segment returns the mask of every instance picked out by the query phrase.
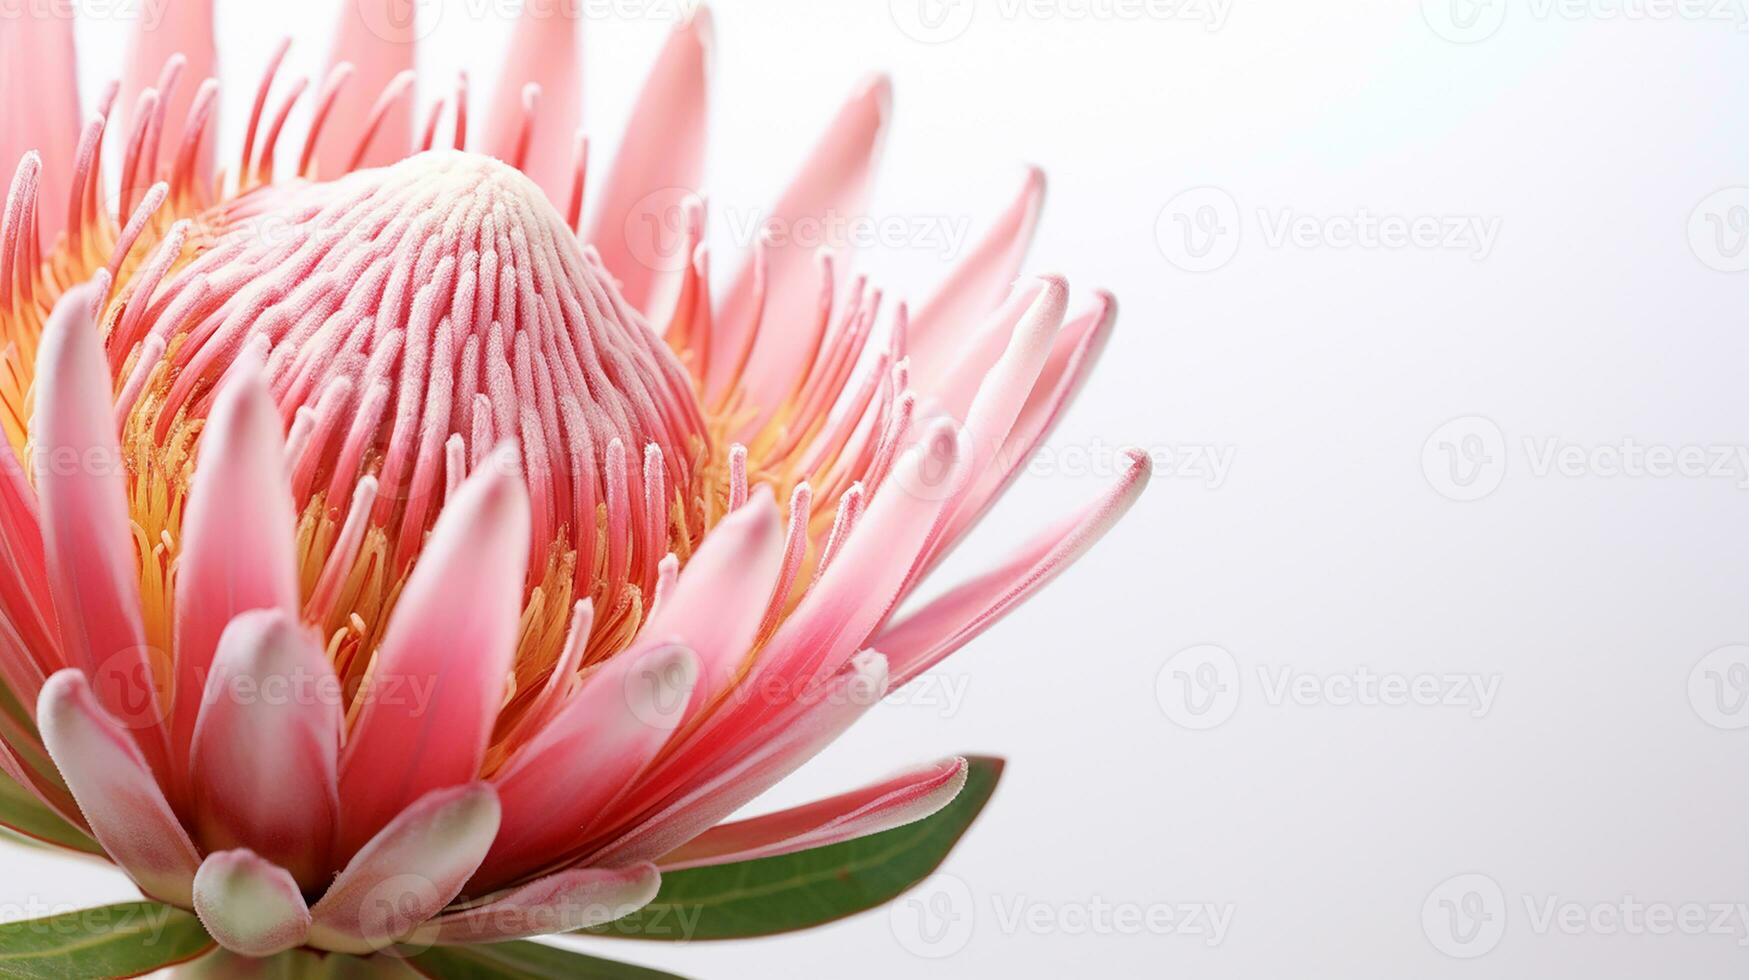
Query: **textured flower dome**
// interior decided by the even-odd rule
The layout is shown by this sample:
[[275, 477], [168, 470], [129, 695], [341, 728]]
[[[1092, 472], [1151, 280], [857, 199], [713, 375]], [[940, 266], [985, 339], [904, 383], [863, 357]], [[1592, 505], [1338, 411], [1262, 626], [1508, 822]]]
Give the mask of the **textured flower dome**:
[[[1020, 539], [1012, 558], [924, 603], [906, 601], [1018, 474], [1087, 375], [1115, 316], [1105, 293], [1074, 313], [1060, 277], [1016, 277], [1042, 203], [1042, 177], [1029, 172], [1013, 204], [915, 308], [854, 273], [848, 252], [813, 252], [768, 235], [714, 277], [701, 197], [711, 25], [702, 11], [676, 27], [660, 54], [606, 179], [594, 188], [579, 122], [576, 33], [526, 14], [490, 101], [477, 108], [466, 77], [415, 118], [411, 39], [382, 31], [389, 0], [347, 6], [329, 72], [317, 87], [278, 77], [283, 46], [260, 82], [240, 152], [216, 148], [211, 5], [182, 3], [136, 40], [123, 83], [101, 92], [83, 126], [66, 19], [0, 21], [0, 152], [18, 162], [0, 231], [0, 610], [0, 767], [57, 824], [117, 864], [150, 897], [195, 911], [221, 946], [248, 957], [299, 947], [364, 954], [401, 941], [484, 942], [605, 921], [651, 900], [665, 871], [780, 854], [865, 835], [929, 815], [955, 796], [966, 764], [951, 758], [815, 805], [727, 824], [724, 820], [824, 747], [885, 694], [941, 661], [1047, 582], [1116, 522], [1147, 482], [1143, 455], [1090, 505]], [[770, 229], [864, 209], [893, 98], [887, 81], [858, 85], [765, 222]], [[653, 247], [646, 228], [676, 230]]]

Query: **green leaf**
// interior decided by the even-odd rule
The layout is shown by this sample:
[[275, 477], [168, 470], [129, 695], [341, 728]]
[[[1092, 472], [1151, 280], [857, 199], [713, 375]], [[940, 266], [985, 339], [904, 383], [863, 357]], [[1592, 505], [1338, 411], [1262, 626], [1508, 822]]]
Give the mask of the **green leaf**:
[[557, 976], [578, 980], [683, 980], [673, 974], [597, 958], [563, 949], [530, 942], [511, 942], [490, 945], [438, 947], [409, 958], [407, 962], [430, 980], [497, 980], [504, 977], [519, 980], [546, 980]]
[[711, 940], [762, 937], [815, 927], [886, 904], [928, 877], [945, 859], [989, 801], [1003, 772], [1003, 760], [970, 756], [967, 784], [951, 804], [927, 819], [875, 835], [787, 855], [665, 874], [656, 900], [630, 916], [585, 931], [591, 935], [671, 941]]
[[318, 952], [303, 948], [291, 950], [265, 959], [243, 957], [220, 948], [177, 970], [173, 980], [235, 980], [244, 976], [256, 980], [422, 980], [421, 975], [400, 959], [388, 954], [363, 958]]
[[139, 976], [194, 959], [214, 946], [193, 914], [153, 902], [136, 902], [66, 913], [46, 918], [0, 925], [0, 976], [22, 980], [77, 980]]
[[0, 828], [12, 831], [32, 842], [44, 842], [94, 855], [102, 855], [103, 851], [94, 841], [45, 806], [27, 789], [17, 784], [4, 774], [0, 774]]
[[[35, 842], [43, 842], [94, 855], [102, 855], [103, 851], [92, 839], [42, 803], [30, 789], [17, 783], [4, 773], [0, 773], [0, 827]], [[42, 777], [42, 784], [65, 789], [58, 772], [43, 750], [39, 734], [31, 718], [10, 688], [0, 683], [0, 742], [33, 775]]]

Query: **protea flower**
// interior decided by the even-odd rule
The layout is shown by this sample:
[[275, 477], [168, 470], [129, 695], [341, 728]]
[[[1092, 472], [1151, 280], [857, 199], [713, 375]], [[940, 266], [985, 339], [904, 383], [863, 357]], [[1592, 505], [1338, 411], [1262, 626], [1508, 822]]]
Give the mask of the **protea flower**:
[[[0, 19], [0, 152], [18, 161], [0, 228], [0, 767], [10, 779], [0, 816], [17, 833], [112, 860], [152, 902], [196, 913], [205, 933], [180, 953], [263, 958], [299, 948], [358, 957], [598, 927], [653, 900], [665, 875], [819, 849], [930, 817], [967, 779], [967, 761], [950, 758], [804, 808], [722, 822], [828, 744], [884, 695], [943, 660], [1063, 569], [1117, 520], [1147, 482], [1143, 456], [1099, 499], [1031, 538], [1009, 561], [913, 609], [905, 601], [1007, 487], [1084, 379], [1114, 320], [1109, 295], [1070, 315], [1068, 285], [1056, 276], [1014, 280], [1042, 201], [1037, 173], [983, 240], [914, 311], [848, 271], [848, 257], [758, 242], [722, 293], [712, 282], [700, 186], [710, 25], [701, 11], [676, 27], [657, 61], [585, 232], [575, 24], [526, 12], [492, 101], [474, 107], [465, 77], [413, 125], [411, 36], [395, 38], [389, 0], [347, 5], [331, 70], [315, 91], [266, 69], [239, 153], [215, 151], [211, 3], [179, 0], [136, 38], [128, 71], [81, 127], [69, 18]], [[891, 105], [880, 78], [856, 89], [767, 221], [861, 210]], [[107, 190], [103, 161], [119, 152], [119, 191]], [[311, 107], [301, 140], [286, 122], [302, 101]]]

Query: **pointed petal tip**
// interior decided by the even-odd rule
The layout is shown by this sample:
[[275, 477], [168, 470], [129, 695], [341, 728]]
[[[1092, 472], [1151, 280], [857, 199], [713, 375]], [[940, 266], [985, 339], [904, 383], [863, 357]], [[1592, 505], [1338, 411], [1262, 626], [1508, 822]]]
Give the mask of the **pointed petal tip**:
[[1027, 277], [1040, 284], [1045, 295], [1066, 297], [1070, 289], [1069, 281], [1065, 275], [1054, 273], [1036, 273]]
[[919, 786], [926, 790], [907, 808], [900, 822], [892, 824], [888, 829], [925, 819], [937, 813], [955, 800], [963, 789], [969, 778], [970, 764], [968, 759], [956, 756], [924, 766], [920, 771]]
[[774, 492], [768, 484], [761, 484], [751, 492], [745, 504], [723, 517], [719, 524], [719, 531], [724, 526], [740, 527], [745, 525], [752, 542], [764, 542], [770, 537], [775, 537], [783, 533], [784, 529], [780, 510]]
[[445, 506], [445, 511], [464, 508], [473, 514], [472, 521], [509, 521], [522, 529], [525, 538], [531, 517], [531, 506], [521, 468], [520, 453], [513, 444], [505, 443], [494, 449], [482, 464], [463, 484], [454, 503]]
[[964, 788], [969, 775], [969, 760], [956, 757], [910, 767], [874, 784], [810, 804], [714, 827], [661, 858], [657, 866], [668, 871], [739, 863], [813, 849], [878, 834], [931, 817], [952, 802]]
[[45, 333], [44, 343], [47, 344], [48, 334], [56, 330], [57, 320], [73, 320], [74, 314], [81, 313], [88, 315], [98, 299], [107, 289], [105, 282], [106, 274], [101, 271], [92, 279], [73, 286], [66, 290], [55, 304], [49, 320], [44, 329]]
[[689, 37], [707, 53], [713, 51], [716, 43], [714, 17], [708, 5], [700, 3], [689, 12], [676, 24], [675, 33]]
[[1120, 479], [1121, 484], [1132, 484], [1137, 483], [1145, 485], [1151, 480], [1153, 471], [1152, 457], [1144, 450], [1138, 447], [1126, 447], [1120, 452], [1128, 460], [1129, 465]]
[[883, 124], [890, 119], [893, 109], [894, 87], [891, 75], [885, 72], [877, 72], [866, 76], [859, 84], [855, 100], [871, 104], [879, 116], [880, 120]]
[[1023, 232], [1030, 241], [1031, 229], [1036, 223], [1042, 213], [1049, 187], [1047, 172], [1039, 165], [1029, 163], [1024, 165], [1019, 188], [1005, 214], [1005, 222], [1016, 223], [1016, 232]]
[[[215, 420], [222, 417], [232, 419], [231, 425], [252, 426], [262, 421], [258, 414], [264, 410], [273, 414], [272, 424], [277, 427], [279, 423], [277, 411], [267, 388], [264, 359], [254, 356], [239, 356], [227, 370], [215, 397], [212, 415]], [[252, 355], [260, 349], [254, 345], [247, 349]]]

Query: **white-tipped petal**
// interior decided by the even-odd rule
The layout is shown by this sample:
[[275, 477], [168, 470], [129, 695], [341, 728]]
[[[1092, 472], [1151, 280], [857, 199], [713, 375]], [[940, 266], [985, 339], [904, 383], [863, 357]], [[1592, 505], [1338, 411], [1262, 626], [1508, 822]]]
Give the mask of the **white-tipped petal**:
[[224, 949], [244, 956], [268, 957], [302, 945], [309, 932], [312, 917], [298, 886], [287, 871], [244, 849], [211, 853], [201, 865], [194, 882], [193, 906], [207, 931]]

